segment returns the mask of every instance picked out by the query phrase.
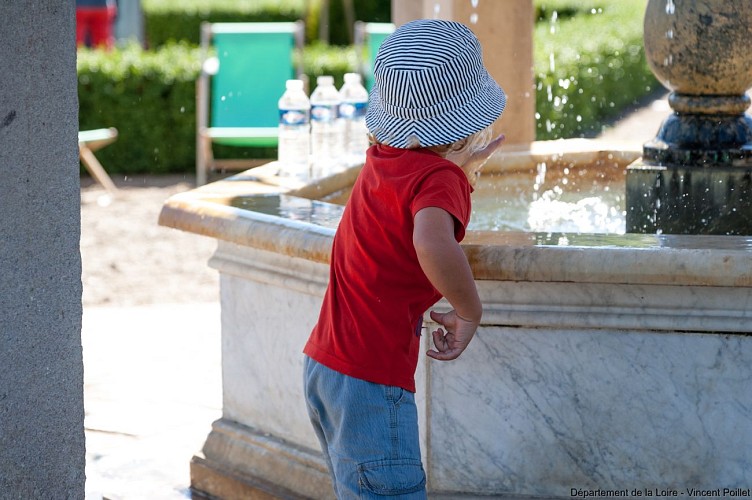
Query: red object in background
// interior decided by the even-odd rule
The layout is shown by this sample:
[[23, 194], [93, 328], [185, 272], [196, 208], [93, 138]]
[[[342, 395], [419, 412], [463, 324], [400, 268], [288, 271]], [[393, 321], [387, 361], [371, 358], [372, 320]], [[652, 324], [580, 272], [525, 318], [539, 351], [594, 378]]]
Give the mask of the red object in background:
[[76, 10], [76, 40], [78, 46], [89, 45], [93, 47], [98, 47], [102, 46], [108, 49], [114, 48], [114, 37], [113, 28], [117, 10], [116, 7], [94, 8], [78, 7]]

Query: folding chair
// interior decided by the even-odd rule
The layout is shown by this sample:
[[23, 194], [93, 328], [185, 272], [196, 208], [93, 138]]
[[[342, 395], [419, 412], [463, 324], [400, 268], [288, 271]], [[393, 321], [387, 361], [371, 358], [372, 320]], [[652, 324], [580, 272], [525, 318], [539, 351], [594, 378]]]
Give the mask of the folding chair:
[[367, 23], [359, 21], [355, 23], [355, 43], [359, 60], [360, 70], [364, 80], [366, 88], [370, 93], [374, 82], [373, 73], [373, 66], [379, 48], [382, 43], [396, 28], [394, 24], [390, 23]]
[[95, 151], [117, 140], [118, 132], [116, 128], [106, 128], [86, 131], [79, 131], [78, 136], [78, 141], [80, 157], [81, 162], [90, 174], [108, 191], [112, 194], [116, 194], [119, 191], [113, 182], [94, 154]]
[[[285, 82], [300, 73], [293, 65], [293, 48], [302, 48], [304, 40], [304, 23], [300, 21], [292, 23], [202, 23], [201, 44], [203, 53], [201, 74], [197, 82], [197, 185], [205, 184], [209, 171], [220, 169], [241, 169], [259, 165], [257, 160], [215, 160], [212, 146], [216, 144], [249, 147], [276, 147], [278, 143], [278, 101], [285, 89]], [[210, 49], [214, 49], [216, 56], [209, 57]]]

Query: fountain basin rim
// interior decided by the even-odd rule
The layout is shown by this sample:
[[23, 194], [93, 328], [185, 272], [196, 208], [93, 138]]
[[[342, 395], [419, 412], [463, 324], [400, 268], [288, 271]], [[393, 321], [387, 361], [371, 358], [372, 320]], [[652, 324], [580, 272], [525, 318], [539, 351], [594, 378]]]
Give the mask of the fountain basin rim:
[[[462, 245], [477, 280], [541, 282], [615, 283], [631, 285], [661, 284], [671, 285], [752, 287], [752, 237], [718, 237], [628, 234], [624, 235], [469, 231]], [[221, 181], [201, 188], [175, 195], [166, 201], [160, 214], [159, 224], [243, 246], [250, 247], [328, 265], [336, 223], [336, 215], [325, 225], [312, 222], [299, 213], [293, 218], [281, 216], [273, 211], [247, 210], [232, 205], [239, 198], [268, 200], [278, 197], [281, 205], [289, 203], [334, 211], [341, 210], [341, 206], [275, 192], [266, 185], [255, 186], [251, 181]], [[236, 189], [234, 197], [227, 192], [230, 188]], [[226, 182], [233, 186], [216, 185]]]

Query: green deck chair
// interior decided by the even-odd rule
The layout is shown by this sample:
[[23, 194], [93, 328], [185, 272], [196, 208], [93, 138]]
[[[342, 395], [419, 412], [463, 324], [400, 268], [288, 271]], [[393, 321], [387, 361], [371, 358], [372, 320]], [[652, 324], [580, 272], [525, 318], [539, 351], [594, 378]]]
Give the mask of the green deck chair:
[[291, 23], [203, 23], [202, 28], [202, 71], [197, 84], [197, 185], [205, 184], [209, 171], [220, 169], [242, 169], [258, 165], [260, 160], [215, 160], [212, 147], [215, 144], [250, 147], [276, 147], [278, 142], [278, 101], [285, 90], [285, 81], [299, 76], [293, 61], [293, 49], [303, 45], [304, 27], [302, 21]]
[[367, 23], [359, 21], [355, 23], [355, 43], [360, 63], [360, 71], [363, 77], [366, 88], [370, 92], [374, 84], [373, 71], [374, 63], [378, 50], [382, 43], [395, 29], [395, 25], [391, 23]]

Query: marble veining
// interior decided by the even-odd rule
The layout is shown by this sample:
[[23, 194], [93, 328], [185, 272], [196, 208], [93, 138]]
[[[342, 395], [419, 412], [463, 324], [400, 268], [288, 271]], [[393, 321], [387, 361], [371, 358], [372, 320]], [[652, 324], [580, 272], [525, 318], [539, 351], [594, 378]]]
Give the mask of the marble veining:
[[[686, 334], [595, 330], [546, 330], [518, 328], [484, 327], [464, 355], [464, 363], [436, 366], [431, 373], [431, 399], [442, 404], [431, 407], [431, 456], [433, 478], [440, 490], [486, 492], [501, 490], [567, 496], [570, 487], [619, 489], [633, 485], [656, 486], [683, 486], [690, 477], [702, 484], [738, 484], [752, 479], [752, 460], [748, 451], [752, 445], [752, 389], [742, 375], [752, 363], [752, 345], [746, 336], [693, 334], [689, 343]], [[461, 464], [474, 463], [472, 471]]]

